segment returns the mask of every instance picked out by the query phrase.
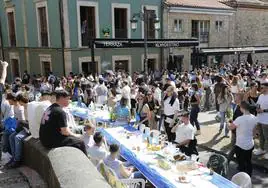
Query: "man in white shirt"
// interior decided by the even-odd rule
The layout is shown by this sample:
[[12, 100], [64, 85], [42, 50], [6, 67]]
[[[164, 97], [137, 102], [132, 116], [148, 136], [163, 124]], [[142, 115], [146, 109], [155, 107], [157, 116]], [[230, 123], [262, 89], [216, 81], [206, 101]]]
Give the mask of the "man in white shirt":
[[[260, 147], [258, 150], [254, 150], [254, 154], [256, 155], [260, 155], [265, 153], [266, 151], [264, 150], [265, 140], [268, 139], [268, 83], [263, 83], [262, 85], [261, 83], [262, 93], [259, 97], [257, 103], [258, 107], [257, 109], [258, 115], [257, 113], [258, 123], [258, 128], [261, 129], [260, 132]], [[268, 159], [268, 154], [267, 154], [263, 156], [265, 157], [263, 158]]]
[[252, 173], [252, 165], [251, 163], [252, 153], [254, 146], [253, 133], [256, 126], [258, 122], [258, 119], [253, 115], [249, 112], [251, 108], [250, 104], [247, 102], [243, 101], [240, 105], [240, 109], [243, 114], [243, 115], [237, 118], [234, 122], [229, 124], [229, 129], [233, 130], [236, 129], [236, 141], [235, 150], [236, 156], [238, 163], [238, 168], [240, 172], [247, 172], [250, 177]]
[[96, 90], [97, 104], [105, 104], [107, 101], [108, 90], [104, 83], [104, 81], [101, 77], [99, 80], [99, 85], [97, 86], [95, 92]]
[[172, 133], [171, 130], [175, 123], [176, 118], [177, 120], [179, 109], [180, 111], [180, 106], [179, 101], [175, 92], [175, 87], [173, 86], [169, 86], [166, 90], [166, 95], [163, 100], [164, 120], [164, 125], [166, 133], [168, 137], [168, 141], [174, 141], [175, 137], [175, 133]]
[[108, 154], [108, 150], [107, 147], [106, 142], [103, 136], [100, 132], [96, 132], [93, 138], [95, 143], [93, 146], [89, 147], [87, 151], [90, 158], [90, 159], [95, 166], [97, 166], [100, 161], [104, 159], [105, 159]]
[[162, 92], [157, 83], [154, 83], [152, 89], [154, 95], [154, 99], [158, 101], [159, 103], [160, 105], [161, 103], [162, 96], [161, 98], [161, 96]]
[[178, 148], [180, 148], [180, 150], [188, 156], [190, 156], [193, 154], [198, 155], [198, 153], [196, 147], [197, 142], [195, 138], [195, 129], [191, 124], [189, 118], [189, 112], [184, 112], [181, 117], [181, 124], [179, 123], [172, 128], [171, 132], [176, 133], [176, 138], [174, 142], [176, 143]]
[[130, 99], [131, 93], [131, 89], [128, 84], [128, 81], [126, 80], [124, 81], [123, 82], [123, 87], [121, 91], [122, 98], [124, 98], [128, 100], [127, 104], [129, 108], [131, 108]]

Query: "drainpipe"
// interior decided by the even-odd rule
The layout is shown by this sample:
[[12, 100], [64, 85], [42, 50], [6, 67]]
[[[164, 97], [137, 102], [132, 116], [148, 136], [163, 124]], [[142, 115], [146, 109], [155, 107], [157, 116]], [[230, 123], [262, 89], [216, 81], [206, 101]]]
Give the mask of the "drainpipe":
[[1, 54], [3, 55], [1, 55], [3, 59], [4, 62], [5, 60], [5, 56], [4, 51], [3, 40], [2, 29], [1, 18], [0, 20], [0, 35], [1, 49]]
[[65, 43], [64, 39], [65, 39], [64, 27], [63, 20], [63, 4], [62, 0], [59, 0], [58, 4], [59, 6], [60, 23], [61, 39], [61, 45], [62, 61], [63, 71], [63, 75], [66, 76], [65, 63], [65, 58], [64, 53]]
[[[164, 19], [164, 14], [163, 16], [164, 12], [164, 1], [166, 0], [162, 0], [161, 3], [161, 11], [160, 9], [161, 19], [160, 18], [161, 23], [160, 38], [163, 39], [164, 37], [164, 23], [163, 25]], [[164, 67], [163, 64], [165, 61], [164, 62], [164, 57], [165, 49], [163, 48], [161, 48], [160, 56], [162, 57], [160, 57], [161, 61], [161, 65], [160, 69], [161, 71]]]

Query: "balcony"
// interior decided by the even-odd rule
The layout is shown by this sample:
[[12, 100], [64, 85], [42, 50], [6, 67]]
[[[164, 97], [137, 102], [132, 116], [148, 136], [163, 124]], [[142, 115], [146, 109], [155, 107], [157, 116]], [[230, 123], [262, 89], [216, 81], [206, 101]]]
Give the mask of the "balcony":
[[82, 46], [88, 46], [89, 45], [89, 41], [90, 39], [94, 39], [96, 36], [95, 29], [87, 29], [85, 33], [82, 33], [81, 37], [82, 35]]
[[126, 29], [117, 29], [116, 27], [115, 32], [115, 38], [128, 38], [128, 30]]

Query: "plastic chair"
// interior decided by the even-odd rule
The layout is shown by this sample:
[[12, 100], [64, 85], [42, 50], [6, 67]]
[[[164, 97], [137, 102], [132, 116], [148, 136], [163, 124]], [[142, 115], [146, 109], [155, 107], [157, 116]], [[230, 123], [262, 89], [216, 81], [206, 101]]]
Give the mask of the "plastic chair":
[[120, 180], [120, 181], [129, 188], [145, 188], [145, 180], [143, 179], [124, 179]]
[[244, 172], [240, 172], [236, 174], [232, 177], [231, 181], [237, 185], [242, 188], [252, 188], [252, 184], [250, 176], [246, 173]]
[[97, 168], [99, 171], [110, 185], [113, 187], [130, 188], [145, 188], [145, 180], [143, 179], [118, 179], [115, 172], [110, 168], [107, 166], [101, 161], [97, 166]]

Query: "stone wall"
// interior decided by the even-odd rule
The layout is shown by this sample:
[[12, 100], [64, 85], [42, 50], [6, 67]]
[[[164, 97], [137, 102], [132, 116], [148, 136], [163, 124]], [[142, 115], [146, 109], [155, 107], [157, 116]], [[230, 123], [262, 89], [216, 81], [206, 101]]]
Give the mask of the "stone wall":
[[108, 184], [88, 158], [79, 150], [75, 148], [71, 147], [62, 147], [49, 150], [43, 147], [39, 140], [33, 138], [30, 136], [24, 140], [24, 157], [23, 161], [25, 165], [37, 171], [46, 182], [49, 188], [86, 188], [90, 187], [99, 188], [97, 187], [106, 188], [111, 188]]
[[[163, 31], [165, 38], [176, 39], [191, 38], [192, 32], [192, 20], [210, 20], [209, 43], [205, 44], [200, 44], [200, 47], [227, 47], [233, 45], [234, 37], [234, 22], [233, 15], [213, 14], [182, 13], [178, 12], [168, 12], [167, 7], [164, 11], [163, 21], [164, 25]], [[175, 48], [170, 50], [166, 48], [164, 55], [166, 60], [168, 59], [168, 55], [184, 55], [183, 64], [183, 70], [191, 70], [191, 58], [192, 48]], [[174, 19], [182, 20], [182, 31], [174, 31]], [[223, 21], [223, 27], [219, 32], [216, 28], [215, 21]]]
[[[244, 8], [238, 8], [235, 15], [235, 23], [234, 44], [236, 46], [267, 46], [268, 44], [268, 9], [264, 9]], [[265, 54], [254, 54], [253, 57], [254, 62], [258, 59], [260, 63], [267, 63], [268, 61], [268, 53], [263, 53]]]

